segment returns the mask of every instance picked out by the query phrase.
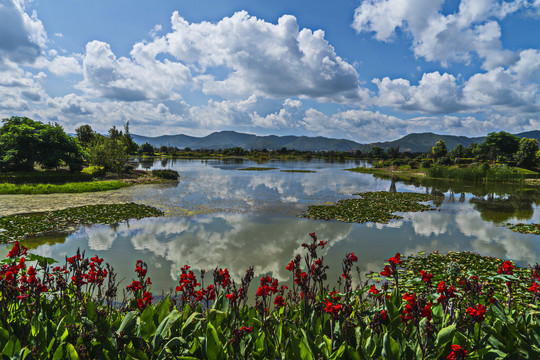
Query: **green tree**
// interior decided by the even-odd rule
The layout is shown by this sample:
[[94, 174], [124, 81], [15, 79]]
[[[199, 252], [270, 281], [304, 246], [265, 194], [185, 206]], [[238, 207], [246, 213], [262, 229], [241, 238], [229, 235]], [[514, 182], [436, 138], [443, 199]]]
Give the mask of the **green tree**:
[[3, 124], [0, 128], [0, 169], [7, 171], [32, 171], [36, 162], [47, 168], [56, 167], [64, 163], [74, 171], [80, 170], [85, 154], [78, 142], [73, 138], [65, 133], [61, 126], [57, 124], [47, 124], [24, 117], [13, 116], [13, 117], [2, 120]]
[[466, 151], [465, 147], [461, 144], [458, 144], [456, 147], [449, 152], [449, 155], [451, 159], [462, 158], [466, 157], [465, 155]]
[[485, 140], [484, 140], [480, 146], [482, 150], [482, 153], [492, 160], [508, 160], [512, 159], [514, 154], [518, 151], [520, 141], [518, 137], [505, 131], [502, 131], [497, 133], [493, 132], [489, 133]]
[[538, 164], [538, 160], [536, 154], [539, 150], [538, 142], [536, 139], [522, 138], [519, 142], [519, 147], [517, 152], [515, 153], [514, 158], [516, 161], [517, 166], [530, 169], [536, 167]]
[[432, 152], [433, 156], [436, 160], [442, 158], [442, 157], [447, 155], [448, 151], [444, 140], [439, 140], [439, 142], [438, 140], [433, 148], [432, 146]]
[[129, 121], [126, 121], [125, 125], [124, 126], [124, 132], [122, 140], [128, 154], [135, 154], [137, 151], [139, 146], [138, 145], [133, 139], [130, 133], [129, 128]]
[[387, 154], [394, 160], [398, 158], [400, 153], [400, 148], [398, 144], [397, 146], [388, 148], [387, 150]]
[[153, 155], [154, 153], [154, 148], [150, 143], [146, 142], [147, 143], [142, 144], [140, 148], [141, 152], [144, 154], [148, 154]]
[[93, 130], [90, 125], [86, 124], [82, 125], [75, 129], [76, 135], [76, 137], [82, 145], [86, 147], [90, 145], [92, 143], [96, 136], [96, 134]]

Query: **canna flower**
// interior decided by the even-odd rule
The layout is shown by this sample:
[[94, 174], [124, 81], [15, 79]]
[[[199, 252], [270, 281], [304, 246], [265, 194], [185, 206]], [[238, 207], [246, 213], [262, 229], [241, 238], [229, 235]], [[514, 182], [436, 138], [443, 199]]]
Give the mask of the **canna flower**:
[[512, 263], [509, 261], [505, 261], [502, 266], [498, 269], [497, 273], [500, 274], [513, 275], [513, 271], [514, 267]]
[[380, 292], [379, 291], [376, 287], [375, 285], [371, 285], [371, 287], [369, 291], [369, 293], [376, 295]]
[[396, 265], [402, 263], [401, 259], [400, 261], [400, 255], [399, 251], [395, 256], [388, 259], [389, 260], [386, 260], [392, 264]]
[[325, 305], [324, 311], [335, 317], [337, 317], [341, 308], [341, 305], [339, 304], [334, 305], [330, 302], [327, 299], [326, 301], [326, 307]]
[[484, 316], [487, 311], [487, 309], [481, 304], [479, 304], [474, 307], [468, 307], [466, 311], [467, 313], [468, 314], [472, 316], [476, 322], [480, 322], [484, 320]]
[[451, 345], [452, 350], [450, 354], [447, 357], [448, 360], [460, 360], [464, 359], [468, 356], [467, 354], [467, 350], [462, 349], [460, 345], [452, 344], [454, 345]]
[[276, 296], [274, 300], [274, 305], [279, 308], [285, 306], [285, 302], [283, 297], [281, 296]]
[[381, 275], [387, 277], [392, 277], [393, 275], [392, 271], [388, 265], [386, 265], [384, 269], [380, 274]]
[[421, 269], [420, 274], [422, 278], [422, 281], [429, 285], [431, 284], [431, 281], [434, 276], [433, 274], [429, 273], [427, 273], [427, 271], [422, 270]]

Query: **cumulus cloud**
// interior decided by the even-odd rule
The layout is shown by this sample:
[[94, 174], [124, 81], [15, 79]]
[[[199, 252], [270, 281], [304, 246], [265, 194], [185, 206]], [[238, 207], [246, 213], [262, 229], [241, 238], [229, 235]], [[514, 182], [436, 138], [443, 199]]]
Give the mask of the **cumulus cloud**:
[[165, 51], [163, 39], [166, 39], [166, 51], [185, 63], [196, 66], [203, 72], [210, 67], [224, 66], [229, 72], [223, 80], [210, 75], [201, 79], [203, 91], [207, 94], [215, 94], [225, 98], [233, 96], [245, 97], [253, 94], [271, 97], [289, 97], [294, 96], [326, 100], [349, 101], [358, 100], [362, 95], [359, 91], [357, 74], [354, 68], [335, 53], [334, 49], [325, 38], [325, 33], [321, 30], [299, 29], [295, 16], [283, 15], [276, 25], [249, 15], [246, 11], [241, 11], [214, 24], [209, 22], [189, 23], [176, 12], [172, 16], [172, 31], [151, 45], [161, 51]]
[[353, 26], [357, 32], [373, 32], [376, 39], [383, 41], [390, 41], [398, 28], [411, 36], [414, 54], [429, 61], [440, 61], [444, 66], [453, 61], [468, 63], [474, 55], [482, 59], [484, 69], [488, 70], [499, 66], [508, 65], [516, 61], [517, 57], [512, 51], [502, 49], [501, 36], [501, 29], [498, 21], [526, 6], [527, 2], [523, 0], [516, 0], [502, 3], [496, 0], [460, 0], [458, 12], [445, 15], [441, 11], [444, 0], [370, 0], [362, 3], [355, 11]]
[[95, 40], [87, 44], [83, 62], [83, 68], [84, 80], [77, 86], [91, 96], [102, 97], [110, 99], [125, 101], [179, 99], [180, 96], [177, 91], [186, 85], [192, 82], [191, 74], [188, 68], [182, 64], [168, 60], [158, 61], [153, 54], [148, 53], [143, 46], [135, 46], [132, 52], [132, 60], [125, 57], [117, 58], [111, 49], [109, 44]]
[[47, 37], [42, 23], [37, 17], [35, 11], [30, 17], [24, 10], [22, 1], [18, 0], [2, 0], [0, 3], [0, 61], [5, 60], [9, 60], [18, 63], [33, 63], [41, 54], [42, 50], [46, 43]]

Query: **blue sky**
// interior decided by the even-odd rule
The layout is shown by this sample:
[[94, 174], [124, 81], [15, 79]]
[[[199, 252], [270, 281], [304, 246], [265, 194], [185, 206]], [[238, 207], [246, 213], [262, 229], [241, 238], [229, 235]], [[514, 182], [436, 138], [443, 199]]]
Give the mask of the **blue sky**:
[[119, 127], [129, 120], [132, 133], [151, 136], [182, 133], [199, 137], [223, 129], [256, 134], [301, 135], [346, 138], [365, 143], [396, 139], [409, 133], [430, 131], [442, 134], [477, 136], [500, 130], [519, 132], [540, 129], [540, 0], [365, 0], [307, 1], [163, 0], [156, 2], [137, 0], [94, 1], [72, 0], [0, 0], [0, 118], [19, 115], [47, 122], [57, 122], [70, 132], [82, 124], [89, 124], [97, 131], [104, 132], [113, 125]]

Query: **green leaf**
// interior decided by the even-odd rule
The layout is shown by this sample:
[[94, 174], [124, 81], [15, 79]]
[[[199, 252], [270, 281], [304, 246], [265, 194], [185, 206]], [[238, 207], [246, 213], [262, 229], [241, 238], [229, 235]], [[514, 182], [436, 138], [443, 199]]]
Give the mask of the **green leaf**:
[[66, 348], [68, 356], [70, 360], [78, 360], [79, 358], [78, 354], [75, 348], [72, 344], [68, 343]]
[[214, 360], [221, 359], [223, 354], [223, 347], [219, 339], [219, 337], [215, 327], [209, 322], [207, 326], [206, 337], [206, 347], [205, 352], [208, 359]]
[[123, 332], [128, 335], [133, 335], [133, 330], [134, 330], [137, 323], [137, 311], [131, 311], [126, 314], [117, 332]]
[[64, 346], [58, 346], [53, 356], [53, 360], [60, 360], [64, 359]]
[[89, 319], [93, 322], [96, 322], [97, 320], [97, 307], [95, 303], [91, 300], [88, 300], [87, 304], [86, 305], [86, 314]]
[[398, 343], [391, 337], [389, 333], [385, 333], [383, 340], [383, 345], [382, 354], [383, 358], [392, 360], [395, 359], [400, 359], [400, 351]]
[[145, 341], [148, 341], [154, 334], [156, 330], [156, 326], [153, 319], [154, 314], [154, 310], [152, 306], [147, 306], [143, 312], [140, 317], [139, 334]]
[[9, 357], [11, 357], [16, 354], [20, 352], [21, 349], [21, 345], [19, 339], [15, 338], [11, 338], [4, 347], [2, 351], [3, 354]]
[[169, 315], [169, 310], [170, 304], [169, 295], [167, 295], [163, 300], [159, 302], [155, 309], [154, 318], [154, 323], [157, 325], [162, 323], [163, 319], [168, 315]]
[[441, 329], [438, 334], [437, 337], [435, 345], [437, 347], [444, 347], [447, 343], [453, 339], [455, 331], [456, 331], [456, 325], [454, 324], [452, 325], [451, 325]]
[[181, 317], [181, 313], [175, 309], [165, 318], [162, 321], [159, 325], [152, 341], [152, 347], [153, 351], [157, 350], [161, 343], [167, 336], [168, 332], [173, 324]]

